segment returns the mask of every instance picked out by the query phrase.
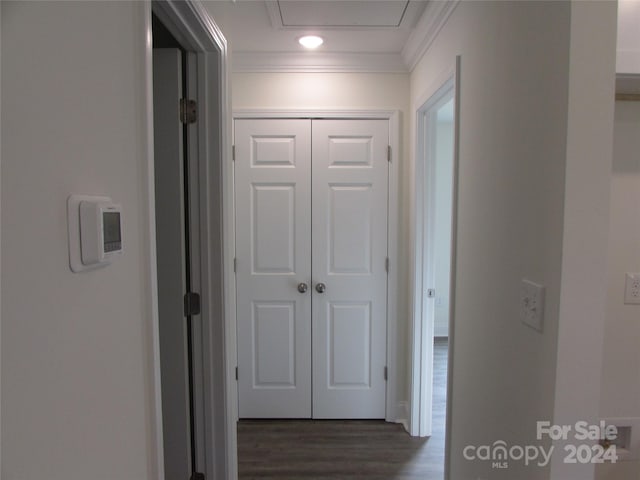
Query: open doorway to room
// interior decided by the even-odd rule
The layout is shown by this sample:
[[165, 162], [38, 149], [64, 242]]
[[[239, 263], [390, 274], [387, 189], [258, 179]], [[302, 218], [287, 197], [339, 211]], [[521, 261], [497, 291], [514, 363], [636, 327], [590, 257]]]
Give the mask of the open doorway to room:
[[194, 356], [194, 323], [199, 320], [199, 312], [184, 310], [184, 300], [192, 291], [192, 278], [199, 276], [198, 265], [193, 270], [190, 259], [193, 249], [190, 240], [191, 232], [198, 227], [196, 218], [192, 218], [189, 198], [190, 182], [190, 165], [197, 158], [190, 144], [194, 134], [193, 123], [185, 122], [180, 113], [182, 99], [189, 98], [191, 78], [189, 64], [192, 58], [158, 18], [155, 14], [152, 19], [153, 41], [154, 162], [156, 221], [156, 242], [158, 282], [158, 298], [163, 438], [165, 475], [170, 478], [197, 478], [198, 472], [197, 450], [202, 442], [197, 438], [196, 409], [194, 390], [194, 368], [197, 360]]
[[151, 233], [156, 259], [154, 274], [157, 280], [157, 323], [154, 327], [154, 353], [156, 382], [157, 422], [160, 477], [199, 480], [204, 478], [226, 480], [235, 476], [235, 435], [229, 435], [226, 393], [228, 377], [224, 356], [225, 336], [223, 301], [224, 293], [222, 239], [223, 226], [222, 205], [225, 171], [223, 159], [228, 158], [228, 103], [226, 83], [226, 42], [210, 17], [199, 3], [167, 0], [151, 3], [147, 20], [147, 81], [149, 108], [147, 115], [152, 118], [154, 154], [149, 164], [154, 178], [152, 210], [155, 214]]
[[430, 437], [428, 442], [429, 456], [441, 467], [438, 472], [441, 478], [445, 478], [448, 451], [446, 447], [450, 408], [450, 389], [453, 325], [453, 291], [454, 287], [457, 135], [457, 68], [426, 94], [416, 110], [415, 242], [414, 283], [414, 312], [411, 393], [411, 411], [410, 434], [421, 437]]

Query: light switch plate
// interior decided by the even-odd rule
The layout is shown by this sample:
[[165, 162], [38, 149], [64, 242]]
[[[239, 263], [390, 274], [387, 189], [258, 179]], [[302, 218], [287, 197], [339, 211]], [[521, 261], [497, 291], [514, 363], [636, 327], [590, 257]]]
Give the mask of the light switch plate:
[[624, 304], [640, 304], [640, 273], [626, 273], [625, 278], [625, 289]]
[[522, 279], [521, 284], [520, 307], [521, 315], [521, 322], [540, 332], [543, 330], [544, 306], [545, 287], [526, 279]]

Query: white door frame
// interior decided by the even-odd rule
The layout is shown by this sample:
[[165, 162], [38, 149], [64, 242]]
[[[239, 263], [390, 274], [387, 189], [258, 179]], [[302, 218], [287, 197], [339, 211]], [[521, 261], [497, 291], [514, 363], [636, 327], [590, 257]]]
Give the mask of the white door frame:
[[[399, 156], [400, 135], [399, 126], [400, 116], [398, 111], [388, 110], [265, 110], [242, 109], [233, 111], [233, 119], [250, 118], [295, 118], [324, 119], [383, 119], [389, 121], [390, 133], [391, 159], [389, 174], [389, 192], [388, 253], [390, 265], [388, 274], [387, 331], [387, 360], [388, 376], [386, 388], [386, 421], [391, 422], [405, 421], [402, 408], [397, 406], [397, 322], [398, 312], [397, 292], [399, 277], [398, 264], [399, 224], [400, 213], [399, 208]], [[235, 305], [235, 296], [226, 298], [234, 304], [226, 310], [227, 332], [236, 332]], [[227, 337], [227, 365], [234, 365], [237, 360], [236, 339]], [[228, 237], [233, 234], [227, 231], [227, 241], [224, 245], [225, 251], [225, 261], [233, 262], [235, 255], [235, 243]], [[234, 219], [233, 191], [226, 197], [225, 208], [226, 218]], [[237, 422], [237, 385], [230, 388], [235, 398], [235, 418]], [[225, 282], [230, 286], [235, 284], [232, 270], [231, 275], [225, 278]]]
[[458, 143], [459, 136], [460, 57], [456, 57], [455, 64], [438, 77], [413, 106], [416, 116], [415, 175], [413, 206], [414, 242], [411, 266], [413, 270], [412, 280], [413, 316], [411, 335], [410, 420], [409, 431], [412, 436], [425, 436], [431, 434], [431, 416], [433, 361], [433, 316], [425, 315], [428, 306], [423, 303], [423, 291], [430, 286], [424, 284], [424, 278], [428, 278], [429, 272], [424, 271], [425, 260], [424, 256], [428, 254], [423, 247], [433, 233], [429, 223], [425, 221], [426, 216], [434, 218], [428, 199], [429, 185], [433, 183], [434, 161], [433, 155], [428, 155], [427, 122], [426, 115], [437, 102], [452, 92], [454, 100], [454, 128], [451, 255], [450, 295], [448, 307], [449, 315], [449, 341], [445, 454], [445, 478], [448, 478], [451, 441], [450, 437], [452, 393], [452, 378], [454, 351], [454, 323], [457, 215]]
[[199, 260], [201, 276], [192, 288], [200, 288], [202, 312], [198, 330], [194, 328], [194, 377], [199, 383], [196, 402], [197, 423], [202, 429], [196, 433], [204, 439], [205, 447], [198, 455], [198, 466], [209, 479], [224, 480], [237, 478], [235, 423], [227, 408], [231, 366], [225, 365], [226, 325], [222, 318], [228, 317], [224, 274], [230, 266], [223, 255], [223, 233], [230, 230], [221, 205], [228, 195], [228, 187], [232, 182], [228, 160], [230, 149], [230, 97], [228, 85], [228, 58], [226, 40], [217, 26], [201, 4], [189, 1], [168, 0], [155, 2], [146, 1], [142, 7], [144, 16], [145, 62], [143, 69], [146, 80], [145, 96], [146, 114], [143, 120], [147, 137], [145, 175], [147, 179], [147, 203], [149, 210], [149, 222], [146, 228], [146, 241], [150, 254], [151, 301], [152, 319], [152, 357], [149, 362], [153, 369], [152, 387], [154, 394], [154, 421], [153, 425], [156, 475], [158, 479], [164, 479], [158, 312], [155, 237], [154, 157], [153, 150], [152, 25], [151, 16], [152, 10], [185, 48], [197, 54], [198, 112], [197, 143], [200, 175], [192, 184], [192, 191], [197, 193], [199, 212], [199, 248], [192, 253]]

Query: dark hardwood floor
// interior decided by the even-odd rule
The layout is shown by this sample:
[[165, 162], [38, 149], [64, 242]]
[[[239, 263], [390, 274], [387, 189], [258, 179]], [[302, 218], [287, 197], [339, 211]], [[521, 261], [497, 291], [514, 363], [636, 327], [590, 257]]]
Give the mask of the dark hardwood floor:
[[266, 479], [291, 480], [297, 479], [318, 480], [338, 479], [397, 480], [442, 480], [444, 467], [444, 434], [445, 430], [447, 345], [446, 340], [436, 340], [434, 352], [434, 382], [433, 435], [428, 438], [410, 437], [401, 425], [374, 420], [355, 420], [345, 421], [323, 420], [241, 420], [238, 425], [239, 480]]

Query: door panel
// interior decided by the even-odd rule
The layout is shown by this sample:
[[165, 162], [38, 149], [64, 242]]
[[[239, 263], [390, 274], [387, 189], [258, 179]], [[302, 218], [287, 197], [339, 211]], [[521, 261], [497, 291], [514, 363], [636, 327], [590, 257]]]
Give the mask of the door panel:
[[312, 144], [313, 159], [312, 178], [313, 251], [312, 256], [314, 287], [320, 282], [327, 286], [323, 294], [314, 290], [313, 305], [313, 418], [385, 418], [386, 315], [387, 289], [386, 259], [387, 255], [388, 120], [314, 120]]
[[309, 284], [311, 279], [310, 168], [310, 120], [235, 120], [236, 167], [236, 210], [237, 300], [239, 416], [243, 418], [310, 418], [311, 412], [311, 292], [300, 293], [296, 287], [302, 282]]
[[370, 274], [372, 267], [371, 241], [373, 220], [372, 201], [372, 185], [368, 184], [352, 185], [331, 185], [329, 187], [328, 212], [328, 242], [329, 274]]
[[179, 100], [182, 95], [182, 62], [180, 49], [153, 49], [154, 99], [154, 149], [156, 205], [156, 226], [161, 382], [163, 418], [164, 466], [167, 478], [189, 478], [192, 472], [188, 346], [188, 335], [183, 302], [187, 284], [185, 267], [186, 257], [184, 201], [183, 138], [182, 126], [179, 121]]
[[295, 306], [293, 302], [281, 303], [253, 302], [253, 308], [252, 323], [254, 343], [254, 349], [253, 353], [255, 378], [254, 383], [255, 388], [290, 388], [295, 387]]
[[329, 332], [327, 346], [330, 352], [329, 359], [330, 368], [328, 385], [330, 389], [345, 388], [371, 388], [371, 347], [370, 343], [371, 335], [371, 303], [336, 303], [329, 304], [328, 324], [326, 327]]
[[[295, 184], [254, 184], [251, 189], [252, 239], [252, 274], [295, 274]], [[278, 215], [272, 214], [279, 211]]]

